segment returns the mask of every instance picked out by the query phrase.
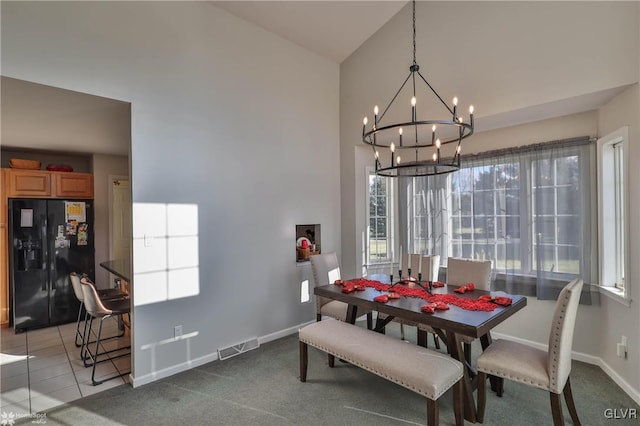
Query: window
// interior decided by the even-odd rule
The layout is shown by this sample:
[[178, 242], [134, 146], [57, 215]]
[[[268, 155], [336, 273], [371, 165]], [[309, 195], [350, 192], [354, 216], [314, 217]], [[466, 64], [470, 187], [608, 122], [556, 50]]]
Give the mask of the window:
[[387, 177], [378, 176], [372, 171], [368, 173], [368, 219], [367, 242], [367, 263], [370, 265], [378, 263], [387, 263], [391, 261], [393, 244], [393, 188], [391, 178]]
[[555, 298], [564, 284], [575, 276], [591, 283], [592, 263], [597, 262], [591, 246], [592, 220], [591, 173], [590, 166], [594, 146], [587, 137], [490, 152], [463, 158], [461, 169], [445, 178], [440, 176], [408, 179], [399, 185], [406, 190], [408, 203], [403, 203], [404, 190], [399, 191], [401, 212], [407, 216], [404, 230], [405, 217], [401, 217], [401, 244], [409, 242], [410, 249], [420, 252], [438, 254], [445, 260], [449, 257], [458, 257], [492, 260], [496, 279], [494, 288], [551, 299]]
[[628, 223], [627, 219], [625, 197], [627, 169], [625, 155], [628, 139], [628, 128], [624, 127], [598, 140], [598, 207], [599, 219], [598, 223], [600, 284], [603, 288], [624, 299], [628, 299], [625, 283], [626, 269], [628, 263], [626, 247], [628, 243], [625, 238]]

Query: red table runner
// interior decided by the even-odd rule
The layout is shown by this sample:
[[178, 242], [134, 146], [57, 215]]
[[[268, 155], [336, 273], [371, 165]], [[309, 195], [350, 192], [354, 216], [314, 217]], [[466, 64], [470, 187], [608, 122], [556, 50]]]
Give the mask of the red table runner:
[[377, 290], [386, 292], [391, 291], [396, 293], [401, 296], [410, 297], [416, 297], [421, 298], [428, 302], [432, 303], [443, 302], [449, 304], [454, 305], [466, 310], [491, 312], [496, 309], [497, 305], [489, 301], [474, 299], [462, 298], [452, 294], [430, 294], [427, 290], [420, 288], [410, 288], [403, 285], [396, 285], [390, 290], [391, 285], [380, 282], [381, 281], [370, 280], [363, 278], [359, 278], [342, 282], [343, 286], [353, 285], [354, 286], [363, 286], [373, 288]]

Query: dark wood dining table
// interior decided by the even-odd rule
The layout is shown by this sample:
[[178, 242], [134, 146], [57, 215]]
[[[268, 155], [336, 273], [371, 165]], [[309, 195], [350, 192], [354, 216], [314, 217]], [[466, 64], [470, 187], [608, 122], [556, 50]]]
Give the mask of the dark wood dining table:
[[[455, 287], [432, 288], [432, 294], [453, 294], [463, 299], [477, 299], [482, 295], [505, 296], [513, 299], [510, 306], [497, 306], [492, 312], [473, 310], [468, 310], [450, 304], [450, 309], [438, 311], [432, 314], [423, 313], [420, 308], [429, 302], [419, 297], [401, 297], [397, 299], [391, 299], [386, 303], [375, 302], [373, 298], [385, 293], [367, 286], [365, 290], [348, 293], [342, 293], [342, 286], [331, 284], [314, 288], [314, 295], [348, 303], [347, 322], [355, 323], [359, 311], [374, 310], [388, 315], [387, 319], [376, 322], [376, 331], [383, 332], [385, 325], [395, 318], [403, 319], [431, 326], [444, 341], [451, 356], [466, 365], [464, 377], [464, 401], [465, 419], [473, 423], [477, 422], [477, 412], [473, 392], [476, 387], [475, 374], [471, 366], [466, 364], [460, 336], [468, 336], [480, 339], [483, 350], [491, 343], [491, 330], [527, 305], [526, 297], [495, 292], [476, 290], [462, 294], [453, 291]], [[497, 384], [493, 383], [491, 387], [495, 390]], [[405, 284], [412, 287], [415, 283]]]

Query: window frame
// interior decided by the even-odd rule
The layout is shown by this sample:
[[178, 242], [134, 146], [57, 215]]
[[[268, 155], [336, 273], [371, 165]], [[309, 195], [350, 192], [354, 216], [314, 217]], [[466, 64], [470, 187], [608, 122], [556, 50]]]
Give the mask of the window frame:
[[[628, 285], [618, 285], [619, 280], [629, 276], [629, 238], [625, 238], [629, 233], [629, 210], [628, 199], [629, 183], [628, 127], [625, 126], [597, 140], [597, 170], [598, 180], [597, 184], [598, 200], [598, 246], [599, 288], [601, 293], [628, 306], [631, 300], [630, 289]], [[616, 145], [622, 148], [622, 173], [618, 174], [616, 168]], [[617, 183], [622, 183], [621, 191]]]
[[[366, 207], [365, 240], [366, 253], [365, 266], [367, 269], [376, 268], [386, 265], [393, 261], [395, 251], [396, 231], [397, 222], [396, 205], [396, 187], [395, 180], [389, 177], [377, 176], [373, 167], [366, 167]], [[387, 191], [386, 198], [387, 203], [386, 207], [387, 247], [387, 257], [381, 259], [379, 258], [374, 260], [371, 255], [371, 248], [370, 225], [371, 221], [370, 208], [371, 199], [370, 184], [371, 176], [386, 180]]]

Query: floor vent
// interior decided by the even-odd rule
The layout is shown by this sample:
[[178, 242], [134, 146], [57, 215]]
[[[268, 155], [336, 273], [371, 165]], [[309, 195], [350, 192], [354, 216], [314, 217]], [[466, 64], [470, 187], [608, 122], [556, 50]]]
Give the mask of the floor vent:
[[246, 341], [235, 345], [223, 348], [218, 349], [219, 360], [224, 360], [234, 356], [257, 348], [260, 346], [257, 338], [253, 338]]

